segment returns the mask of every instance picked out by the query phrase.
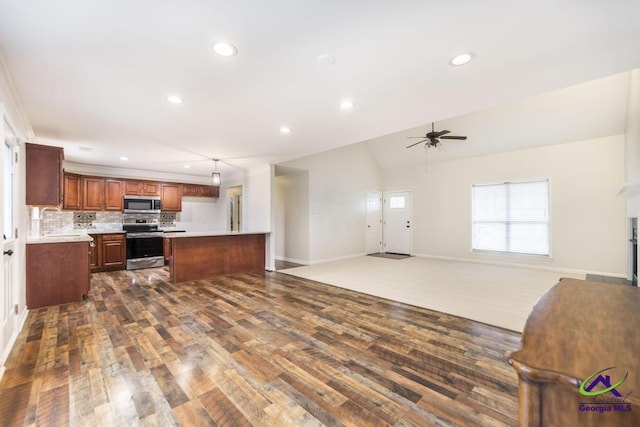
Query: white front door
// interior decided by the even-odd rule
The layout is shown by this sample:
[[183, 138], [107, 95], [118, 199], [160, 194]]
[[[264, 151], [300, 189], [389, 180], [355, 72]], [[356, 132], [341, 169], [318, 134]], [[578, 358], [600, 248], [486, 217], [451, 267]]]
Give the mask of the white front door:
[[411, 193], [408, 191], [398, 191], [394, 192], [384, 192], [384, 219], [383, 224], [384, 234], [384, 252], [390, 253], [407, 254], [411, 254], [412, 229], [411, 218]]
[[382, 252], [382, 193], [378, 191], [367, 191], [366, 210], [366, 253], [369, 254], [378, 253]]

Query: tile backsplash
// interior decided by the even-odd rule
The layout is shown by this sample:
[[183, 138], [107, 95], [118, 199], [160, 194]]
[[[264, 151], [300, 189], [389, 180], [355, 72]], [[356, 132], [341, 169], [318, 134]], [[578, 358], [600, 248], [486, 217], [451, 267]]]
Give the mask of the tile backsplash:
[[[29, 209], [30, 234], [34, 236], [52, 234], [66, 233], [81, 230], [89, 230], [97, 232], [104, 232], [121, 231], [123, 222], [135, 222], [135, 219], [141, 219], [140, 215], [127, 215], [120, 212], [67, 211], [47, 210], [40, 213], [40, 218], [33, 209]], [[160, 227], [175, 227], [175, 222], [177, 218], [176, 213], [162, 213], [159, 215], [144, 216], [144, 219], [157, 222]]]

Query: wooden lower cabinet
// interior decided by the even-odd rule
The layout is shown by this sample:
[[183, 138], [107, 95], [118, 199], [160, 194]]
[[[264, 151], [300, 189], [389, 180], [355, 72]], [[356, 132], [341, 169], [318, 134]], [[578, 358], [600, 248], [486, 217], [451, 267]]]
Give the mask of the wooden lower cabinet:
[[89, 293], [90, 281], [88, 255], [89, 257], [89, 242], [74, 242], [27, 244], [26, 251], [26, 290], [27, 308], [32, 309], [80, 301]]
[[95, 272], [121, 270], [126, 268], [126, 233], [111, 233], [109, 234], [89, 234], [94, 240], [91, 250], [91, 273]]
[[163, 246], [164, 260], [165, 265], [168, 265], [170, 260], [171, 254], [171, 239], [167, 238], [164, 238], [163, 242]]

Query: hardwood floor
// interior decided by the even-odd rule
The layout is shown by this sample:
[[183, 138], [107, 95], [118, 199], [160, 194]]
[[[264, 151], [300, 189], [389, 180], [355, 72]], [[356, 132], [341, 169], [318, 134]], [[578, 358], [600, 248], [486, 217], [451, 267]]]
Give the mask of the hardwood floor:
[[399, 426], [452, 425], [517, 425], [517, 377], [504, 355], [519, 347], [519, 334], [486, 325], [274, 272], [244, 274], [171, 285], [166, 268], [93, 274], [91, 292], [87, 301], [32, 311], [8, 360], [0, 386], [0, 419], [3, 425], [95, 425], [114, 426], [137, 425], [307, 426], [314, 425], [395, 425]]

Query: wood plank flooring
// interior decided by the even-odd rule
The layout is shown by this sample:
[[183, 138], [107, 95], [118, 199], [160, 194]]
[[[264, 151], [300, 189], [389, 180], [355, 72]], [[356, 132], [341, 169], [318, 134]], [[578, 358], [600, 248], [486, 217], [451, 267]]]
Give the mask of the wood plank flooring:
[[505, 353], [519, 348], [519, 334], [467, 320], [273, 272], [238, 275], [171, 285], [166, 268], [93, 274], [91, 292], [87, 301], [31, 311], [9, 359], [0, 386], [0, 424], [10, 426], [34, 425], [147, 426], [251, 426], [354, 426], [377, 425], [416, 426], [492, 426], [517, 424], [517, 376], [506, 362]]

